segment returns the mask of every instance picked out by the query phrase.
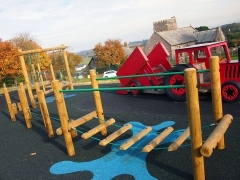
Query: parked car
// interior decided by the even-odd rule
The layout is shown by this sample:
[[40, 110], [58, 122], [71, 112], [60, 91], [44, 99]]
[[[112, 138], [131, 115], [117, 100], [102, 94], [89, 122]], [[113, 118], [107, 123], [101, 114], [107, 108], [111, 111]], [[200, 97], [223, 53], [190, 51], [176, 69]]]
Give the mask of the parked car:
[[117, 71], [113, 70], [108, 70], [110, 71], [105, 71], [103, 75], [103, 78], [114, 77], [118, 75], [116, 75]]
[[85, 65], [81, 64], [83, 65], [79, 65], [74, 68], [76, 69], [74, 70], [79, 71], [85, 68], [87, 66]]

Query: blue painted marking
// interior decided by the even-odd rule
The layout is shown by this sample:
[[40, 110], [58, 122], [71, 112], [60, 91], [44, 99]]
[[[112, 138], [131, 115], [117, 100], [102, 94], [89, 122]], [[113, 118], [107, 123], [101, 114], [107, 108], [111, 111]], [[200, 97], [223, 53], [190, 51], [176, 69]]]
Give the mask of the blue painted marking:
[[[150, 175], [147, 169], [146, 164], [146, 159], [147, 153], [142, 152], [142, 148], [158, 135], [158, 131], [167, 127], [171, 126], [176, 123], [173, 121], [166, 121], [152, 127], [152, 131], [143, 138], [134, 144], [133, 147], [123, 151], [118, 148], [124, 142], [127, 140], [122, 140], [117, 142], [112, 145], [112, 149], [110, 153], [98, 159], [92, 161], [86, 162], [61, 161], [51, 166], [50, 171], [53, 174], [65, 174], [83, 171], [91, 171], [94, 175], [92, 180], [97, 180], [102, 179], [102, 175], [104, 174], [104, 179], [111, 179], [118, 175], [127, 174], [132, 175], [136, 179], [142, 179], [155, 180], [156, 178]], [[163, 140], [160, 144], [163, 144], [173, 142], [179, 135], [183, 133], [184, 129], [172, 132], [168, 137]], [[141, 123], [137, 122], [129, 122], [134, 126], [130, 129], [133, 131], [133, 136], [134, 136], [146, 127], [146, 126]]]
[[[55, 99], [55, 97], [54, 96], [50, 96], [46, 98], [46, 103], [50, 103], [54, 101]], [[75, 94], [64, 94], [64, 99], [69, 98], [77, 95]]]

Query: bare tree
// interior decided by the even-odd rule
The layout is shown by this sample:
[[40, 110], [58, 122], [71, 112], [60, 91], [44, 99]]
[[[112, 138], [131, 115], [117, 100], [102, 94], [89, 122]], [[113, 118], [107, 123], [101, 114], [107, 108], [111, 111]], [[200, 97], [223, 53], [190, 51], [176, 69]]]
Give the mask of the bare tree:
[[22, 49], [23, 51], [28, 50], [36, 49], [40, 48], [40, 41], [32, 35], [31, 34], [27, 32], [23, 32], [23, 33], [16, 34], [15, 37], [12, 38], [11, 41], [15, 47]]

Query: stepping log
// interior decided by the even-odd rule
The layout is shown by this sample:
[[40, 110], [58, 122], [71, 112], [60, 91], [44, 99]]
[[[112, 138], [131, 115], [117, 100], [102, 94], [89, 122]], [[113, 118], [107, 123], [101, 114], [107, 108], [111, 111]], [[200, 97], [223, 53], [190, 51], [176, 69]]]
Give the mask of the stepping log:
[[149, 152], [155, 147], [170, 134], [173, 130], [173, 128], [171, 127], [166, 128], [161, 134], [160, 134], [147, 145], [141, 150], [144, 152]]
[[100, 140], [99, 145], [105, 146], [106, 145], [121, 135], [132, 127], [132, 126], [131, 124], [127, 124], [125, 125], [121, 128], [116, 131], [101, 141]]
[[149, 126], [148, 126], [135, 136], [130, 139], [126, 142], [120, 146], [121, 151], [122, 150], [126, 150], [127, 149], [143, 137], [153, 129]]

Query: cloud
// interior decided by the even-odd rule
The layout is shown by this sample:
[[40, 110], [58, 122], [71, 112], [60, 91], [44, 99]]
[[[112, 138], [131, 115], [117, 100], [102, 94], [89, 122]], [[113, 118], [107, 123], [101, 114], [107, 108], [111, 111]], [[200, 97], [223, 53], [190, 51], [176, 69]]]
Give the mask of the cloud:
[[50, 0], [33, 1], [25, 0], [8, 0], [1, 3], [0, 13], [1, 33], [1, 38], [6, 40], [11, 38], [16, 34], [22, 32], [29, 32], [41, 41], [44, 48], [64, 44], [71, 46], [73, 51], [77, 52], [86, 49], [93, 48], [95, 44], [106, 41], [108, 39], [120, 39], [123, 41], [135, 41], [149, 38], [153, 31], [153, 22], [170, 18], [174, 15], [177, 19], [178, 27], [185, 27], [191, 25], [196, 28], [201, 25], [205, 25], [211, 27], [215, 27], [224, 24], [239, 21], [239, 15], [237, 7], [239, 7], [240, 3], [238, 0], [231, 0], [227, 1], [223, 0], [191, 0], [147, 0], [100, 0]]

